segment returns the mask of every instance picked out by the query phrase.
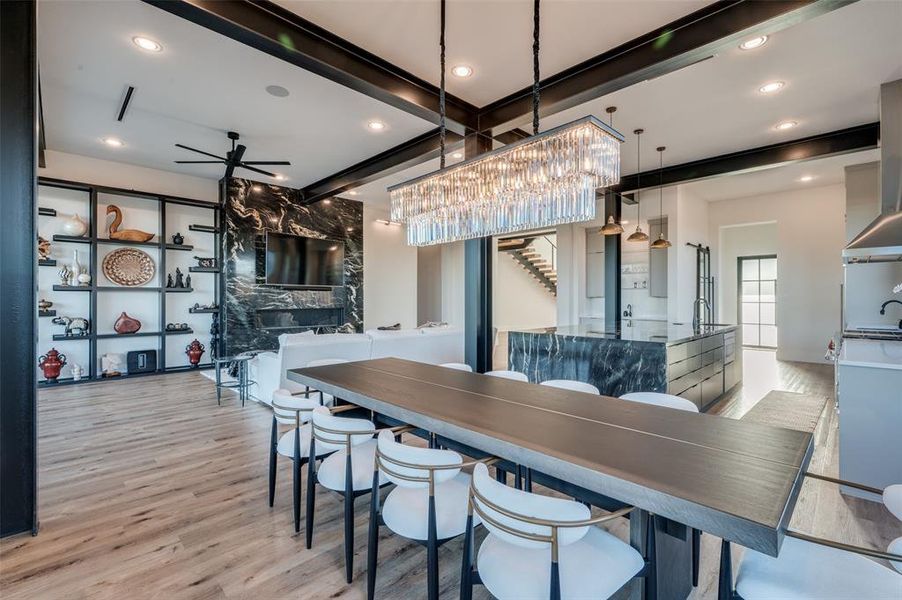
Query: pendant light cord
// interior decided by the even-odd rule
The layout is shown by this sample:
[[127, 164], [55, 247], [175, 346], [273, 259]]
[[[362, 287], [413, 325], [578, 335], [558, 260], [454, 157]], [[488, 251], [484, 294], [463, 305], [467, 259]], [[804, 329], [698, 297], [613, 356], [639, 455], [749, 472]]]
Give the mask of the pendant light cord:
[[[664, 148], [662, 147], [658, 149], [659, 151], [659, 209], [661, 218], [663, 221], [663, 189], [662, 184], [663, 180], [663, 176], [662, 172], [663, 168], [663, 154]], [[663, 227], [662, 230], [663, 233]]]
[[441, 72], [440, 77], [439, 107], [440, 117], [440, 168], [444, 170], [446, 159], [445, 155], [446, 137], [446, 119], [445, 115], [446, 111], [445, 74], [446, 67], [445, 58], [446, 49], [445, 40], [446, 18], [446, 0], [440, 0], [440, 68]]
[[637, 202], [637, 227], [641, 216], [641, 136], [642, 130], [636, 130], [637, 140], [637, 190], [636, 194]]
[[534, 78], [532, 98], [533, 100], [533, 136], [539, 133], [539, 113], [540, 91], [540, 70], [539, 66], [540, 36], [540, 0], [534, 0], [534, 21], [533, 44], [533, 72]]

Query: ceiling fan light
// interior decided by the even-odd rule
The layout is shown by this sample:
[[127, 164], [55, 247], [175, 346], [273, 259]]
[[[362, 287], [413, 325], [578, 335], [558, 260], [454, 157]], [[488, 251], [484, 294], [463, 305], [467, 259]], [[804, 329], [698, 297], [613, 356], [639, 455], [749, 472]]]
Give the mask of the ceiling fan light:
[[618, 235], [624, 232], [623, 228], [620, 224], [615, 222], [612, 215], [609, 215], [607, 222], [601, 229], [601, 233], [604, 235]]
[[636, 231], [631, 234], [627, 239], [628, 242], [644, 242], [649, 240], [649, 235], [642, 231], [641, 226], [637, 225]]

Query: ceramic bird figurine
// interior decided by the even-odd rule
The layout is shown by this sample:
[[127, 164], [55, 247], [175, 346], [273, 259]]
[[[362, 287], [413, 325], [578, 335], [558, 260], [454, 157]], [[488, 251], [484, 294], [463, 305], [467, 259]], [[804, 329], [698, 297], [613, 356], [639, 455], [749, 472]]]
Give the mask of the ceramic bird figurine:
[[106, 210], [106, 215], [115, 214], [115, 218], [109, 226], [109, 238], [120, 240], [140, 242], [146, 242], [153, 238], [155, 234], [133, 229], [117, 230], [122, 222], [122, 213], [118, 206], [114, 205], [109, 205]]

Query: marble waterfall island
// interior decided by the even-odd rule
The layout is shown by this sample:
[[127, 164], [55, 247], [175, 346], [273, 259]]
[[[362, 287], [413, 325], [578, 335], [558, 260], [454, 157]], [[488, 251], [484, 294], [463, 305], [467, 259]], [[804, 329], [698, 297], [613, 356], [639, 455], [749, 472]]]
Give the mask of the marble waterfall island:
[[590, 321], [579, 325], [509, 332], [509, 368], [526, 373], [531, 381], [539, 382], [551, 379], [572, 379], [590, 383], [598, 387], [602, 394], [616, 397], [629, 392], [648, 391], [671, 393], [691, 400], [703, 411], [741, 380], [741, 355], [737, 327], [732, 325], [708, 325], [695, 330], [691, 326], [654, 321], [627, 320], [615, 331], [608, 331], [602, 321]]

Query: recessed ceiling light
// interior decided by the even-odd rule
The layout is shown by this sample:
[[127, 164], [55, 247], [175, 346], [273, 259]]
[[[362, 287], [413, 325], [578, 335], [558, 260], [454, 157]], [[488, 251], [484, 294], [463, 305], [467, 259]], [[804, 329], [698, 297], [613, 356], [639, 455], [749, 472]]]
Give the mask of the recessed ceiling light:
[[121, 147], [124, 145], [122, 141], [117, 138], [113, 137], [106, 137], [101, 140], [107, 145], [113, 147]]
[[349, 193], [347, 194], [354, 196], [358, 195], [359, 192], [355, 190], [351, 190], [347, 192]]
[[163, 49], [160, 43], [152, 39], [141, 36], [137, 36], [132, 38], [134, 44], [141, 49], [150, 52], [159, 52]]
[[329, 199], [325, 199], [324, 201], [323, 199], [323, 204], [329, 205], [330, 203], [331, 205], [331, 200]]
[[774, 81], [765, 84], [759, 87], [758, 91], [763, 94], [771, 94], [777, 92], [785, 86], [785, 82], [781, 81]]
[[800, 183], [801, 182], [808, 182], [813, 181], [814, 177], [810, 175], [804, 175], [799, 178]]
[[386, 128], [384, 123], [380, 121], [376, 120], [371, 120], [367, 125], [370, 130], [376, 131], [380, 131]]
[[270, 85], [265, 88], [266, 92], [275, 97], [283, 98], [289, 96], [289, 91], [285, 88], [281, 86], [277, 85]]
[[740, 44], [739, 48], [742, 50], [750, 50], [758, 48], [764, 45], [768, 41], [768, 36], [764, 35], [749, 39]]
[[473, 69], [466, 65], [458, 65], [453, 67], [451, 71], [453, 75], [463, 78], [470, 77], [473, 73]]
[[261, 192], [263, 191], [263, 187], [260, 185], [254, 185], [253, 184], [252, 189], [254, 192]]
[[463, 157], [463, 154], [460, 152], [455, 152], [451, 154], [451, 157], [455, 159], [459, 159]]
[[287, 177], [281, 174], [275, 174], [274, 177], [275, 180], [279, 181], [283, 181], [287, 179]]
[[352, 227], [347, 227], [346, 230], [348, 232], [353, 232], [354, 230], [354, 228]]
[[781, 131], [791, 129], [799, 124], [795, 121], [784, 121], [775, 125], [775, 129]]

